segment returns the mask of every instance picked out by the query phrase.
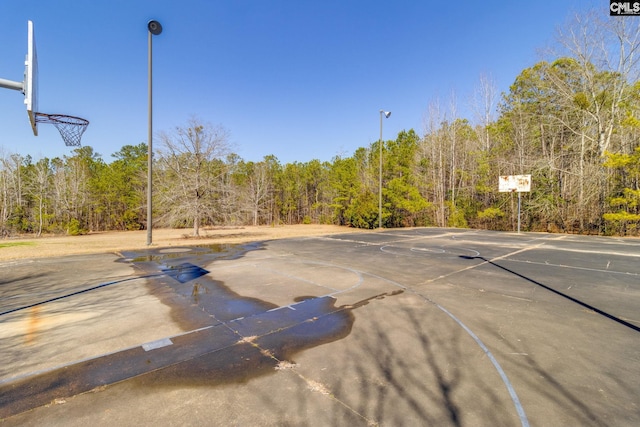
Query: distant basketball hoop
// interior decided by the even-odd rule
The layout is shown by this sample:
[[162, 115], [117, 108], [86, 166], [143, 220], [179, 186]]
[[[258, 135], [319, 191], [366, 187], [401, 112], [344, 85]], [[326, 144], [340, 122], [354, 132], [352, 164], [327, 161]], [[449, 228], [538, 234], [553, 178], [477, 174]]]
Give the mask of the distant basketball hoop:
[[40, 123], [53, 124], [58, 130], [64, 141], [66, 146], [81, 146], [81, 138], [86, 129], [89, 124], [88, 120], [79, 117], [57, 114], [48, 114], [36, 112], [35, 115], [35, 122]]
[[523, 192], [531, 192], [531, 175], [513, 175], [509, 176], [499, 176], [499, 192], [518, 193], [518, 217], [517, 232], [520, 233], [521, 194]]

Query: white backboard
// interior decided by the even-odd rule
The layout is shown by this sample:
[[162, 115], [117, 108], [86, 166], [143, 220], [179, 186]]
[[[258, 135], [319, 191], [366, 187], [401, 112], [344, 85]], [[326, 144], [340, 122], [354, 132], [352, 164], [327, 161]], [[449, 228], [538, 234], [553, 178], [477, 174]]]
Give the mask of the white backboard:
[[23, 86], [24, 90], [26, 108], [33, 131], [34, 135], [38, 136], [37, 129], [36, 114], [38, 111], [38, 70], [37, 57], [33, 21], [28, 21], [28, 45], [27, 54], [25, 62], [25, 73]]
[[530, 192], [531, 186], [531, 175], [514, 175], [510, 176], [499, 176], [499, 192]]

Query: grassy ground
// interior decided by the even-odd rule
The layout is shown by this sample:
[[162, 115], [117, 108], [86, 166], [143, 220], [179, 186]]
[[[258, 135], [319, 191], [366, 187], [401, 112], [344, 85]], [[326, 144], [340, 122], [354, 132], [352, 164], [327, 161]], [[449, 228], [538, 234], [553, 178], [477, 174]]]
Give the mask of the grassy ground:
[[[114, 252], [147, 248], [147, 231], [131, 231], [129, 232], [102, 232], [79, 236], [53, 236], [34, 238], [5, 239], [0, 241], [0, 261], [8, 261], [29, 258], [38, 258], [79, 254]], [[295, 225], [291, 226], [254, 226], [217, 228], [201, 230], [201, 236], [197, 238], [190, 237], [190, 229], [163, 229], [153, 230], [152, 237], [153, 247], [163, 247], [196, 245], [220, 243], [241, 243], [295, 237], [325, 235], [352, 232], [365, 231], [356, 229], [330, 225]]]

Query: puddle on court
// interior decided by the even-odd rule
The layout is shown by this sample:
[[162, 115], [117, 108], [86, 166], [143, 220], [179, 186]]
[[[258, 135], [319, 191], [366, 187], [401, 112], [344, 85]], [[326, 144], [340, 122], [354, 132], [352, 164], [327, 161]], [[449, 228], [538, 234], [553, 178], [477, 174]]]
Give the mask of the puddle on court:
[[177, 294], [181, 296], [185, 304], [168, 303], [172, 310], [172, 317], [180, 323], [181, 317], [180, 313], [186, 310], [190, 311], [197, 307], [199, 312], [207, 314], [209, 318], [219, 322], [224, 322], [261, 313], [276, 308], [276, 305], [256, 298], [242, 296], [228, 288], [223, 282], [214, 280], [206, 275], [190, 283], [181, 283], [177, 281], [168, 281], [167, 285]]
[[[281, 362], [293, 363], [291, 358], [298, 352], [338, 340], [348, 336], [352, 329], [355, 319], [353, 311], [375, 300], [396, 295], [403, 291], [376, 295], [349, 306], [335, 306], [336, 298], [304, 295], [295, 298], [291, 306], [283, 307], [261, 299], [240, 295], [210, 273], [194, 264], [206, 265], [217, 259], [236, 259], [251, 250], [262, 249], [262, 244], [248, 245], [218, 245], [196, 248], [190, 252], [174, 252], [156, 253], [134, 258], [133, 263], [158, 263], [165, 277], [149, 279], [149, 287], [171, 310], [171, 317], [186, 330], [224, 324], [238, 335], [238, 340], [235, 344], [148, 374], [133, 380], [143, 386], [156, 387], [193, 385], [210, 386], [232, 383], [243, 383], [252, 378], [274, 372]], [[158, 293], [158, 283], [162, 283], [163, 292]], [[153, 351], [148, 356], [153, 357]]]
[[378, 300], [404, 292], [396, 292], [377, 295], [349, 306], [335, 306], [336, 299], [329, 297], [312, 298], [304, 297], [303, 302], [295, 306], [295, 314], [288, 308], [282, 308], [235, 322], [229, 323], [229, 327], [239, 329], [245, 338], [233, 345], [184, 362], [173, 364], [167, 367], [133, 379], [133, 384], [141, 387], [156, 388], [201, 386], [205, 387], [220, 386], [230, 384], [243, 384], [254, 378], [273, 374], [282, 369], [295, 369], [296, 364], [294, 358], [297, 353], [342, 339], [349, 335], [355, 321], [354, 310], [368, 304], [373, 300]]
[[194, 258], [206, 258], [210, 260], [219, 259], [235, 259], [250, 251], [262, 249], [262, 243], [239, 244], [212, 244], [173, 248], [165, 248], [151, 249], [144, 251], [123, 251], [124, 262], [131, 262], [136, 263], [151, 262], [162, 263], [174, 259], [179, 259], [187, 257]]

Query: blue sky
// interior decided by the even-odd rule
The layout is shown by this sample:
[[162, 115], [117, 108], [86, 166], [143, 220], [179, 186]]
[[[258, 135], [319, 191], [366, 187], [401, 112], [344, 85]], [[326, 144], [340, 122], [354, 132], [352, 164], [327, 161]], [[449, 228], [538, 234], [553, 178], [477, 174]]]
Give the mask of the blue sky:
[[[608, 15], [608, 3], [603, 0], [470, 1], [396, 0], [235, 0], [31, 0], [27, 2], [3, 0], [0, 18], [0, 78], [21, 82], [27, 46], [27, 20], [34, 21], [39, 67], [39, 112], [58, 113], [83, 117], [91, 121], [82, 143], [91, 146], [107, 160], [124, 145], [147, 142], [147, 22], [153, 18], [163, 25], [163, 34], [153, 37], [154, 81], [154, 131], [170, 131], [193, 117], [228, 129], [233, 151], [246, 160], [258, 161], [267, 155], [274, 155], [283, 163], [331, 160], [335, 155], [350, 156], [359, 147], [365, 147], [379, 139], [380, 109], [393, 111], [383, 128], [384, 139], [394, 139], [398, 132], [414, 128], [421, 135], [429, 105], [439, 100], [446, 110], [454, 96], [458, 116], [474, 120], [469, 103], [482, 75], [490, 76], [500, 93], [505, 91], [521, 71], [542, 59], [540, 51], [554, 43], [556, 29], [575, 13], [596, 7]], [[35, 158], [70, 155], [54, 126], [40, 124], [38, 137], [32, 135], [21, 92], [0, 88], [0, 153], [29, 154]]]

